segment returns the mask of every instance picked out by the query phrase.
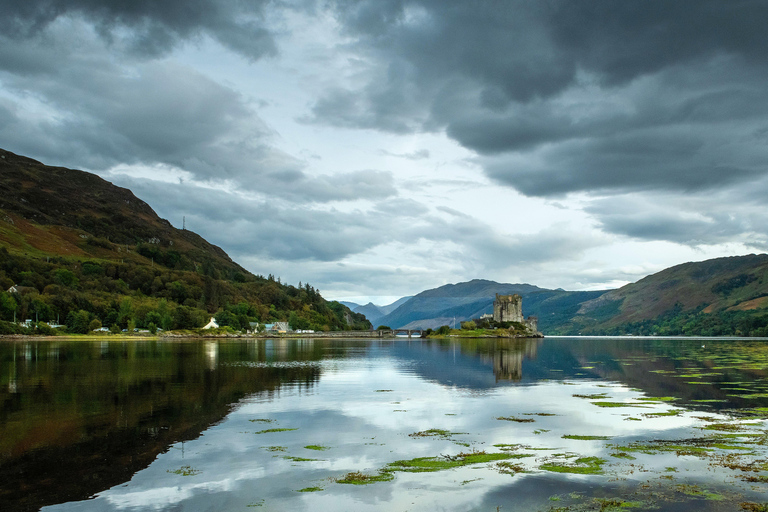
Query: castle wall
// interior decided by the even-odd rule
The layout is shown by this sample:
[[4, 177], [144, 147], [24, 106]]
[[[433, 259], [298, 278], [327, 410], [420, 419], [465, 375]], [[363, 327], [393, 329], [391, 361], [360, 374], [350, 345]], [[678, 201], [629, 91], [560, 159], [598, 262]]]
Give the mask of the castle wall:
[[525, 322], [522, 313], [522, 298], [519, 294], [509, 295], [502, 295], [496, 294], [496, 299], [494, 302], [494, 313], [493, 317], [495, 322]]

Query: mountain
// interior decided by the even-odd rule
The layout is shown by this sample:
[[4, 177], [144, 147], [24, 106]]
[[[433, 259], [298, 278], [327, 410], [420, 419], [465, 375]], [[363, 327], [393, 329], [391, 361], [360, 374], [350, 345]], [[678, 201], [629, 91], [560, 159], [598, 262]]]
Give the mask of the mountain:
[[253, 275], [231, 259], [224, 251], [191, 231], [175, 228], [127, 189], [118, 187], [91, 173], [47, 165], [0, 149], [0, 290], [9, 290], [14, 284], [21, 287], [19, 293], [0, 292], [0, 320], [27, 319], [46, 321], [66, 321], [69, 329], [87, 333], [91, 324], [146, 327], [151, 323], [166, 328], [202, 327], [214, 313], [220, 324], [244, 329], [251, 322], [287, 321], [299, 328], [333, 330], [370, 327], [364, 318], [338, 303], [325, 301], [310, 284], [299, 288], [281, 284], [278, 278]]
[[384, 306], [375, 305], [371, 302], [365, 305], [361, 305], [351, 302], [341, 301], [342, 304], [350, 308], [353, 312], [362, 314], [375, 326], [382, 325], [377, 321], [391, 312], [411, 298], [411, 296], [407, 296], [399, 299], [391, 304]]
[[768, 336], [768, 254], [721, 258], [677, 265], [615, 290], [581, 291], [549, 290], [526, 284], [503, 284], [485, 280], [477, 280], [444, 286], [419, 293], [376, 322], [396, 328], [436, 328], [442, 325], [453, 325], [491, 312], [495, 293], [505, 294], [518, 293], [523, 297], [523, 315], [539, 317], [538, 329], [545, 334], [582, 335], [735, 335]]
[[[376, 322], [395, 328], [436, 328], [442, 325], [453, 325], [454, 318], [457, 326], [462, 321], [472, 319], [493, 311], [493, 303], [496, 294], [520, 294], [523, 298], [523, 314], [540, 316], [539, 330], [543, 330], [541, 321], [544, 320], [544, 328], [550, 325], [550, 314], [565, 309], [575, 315], [579, 304], [605, 292], [567, 292], [560, 290], [549, 290], [528, 284], [505, 284], [487, 280], [476, 279], [471, 281], [455, 284], [450, 284], [421, 292], [400, 305], [393, 311]], [[557, 313], [558, 320], [562, 313]]]
[[765, 336], [768, 331], [768, 254], [720, 258], [677, 265], [583, 303], [571, 320], [560, 325], [557, 331], [572, 334], [643, 334], [742, 335]]

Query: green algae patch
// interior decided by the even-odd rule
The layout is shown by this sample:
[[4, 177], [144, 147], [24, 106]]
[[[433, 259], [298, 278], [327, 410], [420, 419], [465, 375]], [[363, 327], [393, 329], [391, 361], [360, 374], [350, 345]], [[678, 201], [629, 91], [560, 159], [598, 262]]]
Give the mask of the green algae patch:
[[708, 491], [696, 485], [680, 484], [676, 486], [676, 491], [688, 496], [699, 497], [712, 501], [722, 501], [724, 498], [724, 496], [720, 494]]
[[201, 471], [194, 468], [188, 465], [186, 465], [174, 470], [167, 470], [168, 473], [174, 474], [182, 476], [193, 476], [197, 475], [201, 473]]
[[592, 404], [603, 408], [618, 408], [629, 407], [644, 408], [648, 408], [647, 405], [628, 402], [623, 402], [601, 401], [593, 401]]
[[259, 423], [273, 423], [277, 420], [272, 419], [262, 418], [258, 418], [256, 419], [251, 419], [247, 420], [250, 422]]
[[341, 484], [364, 485], [370, 484], [378, 482], [390, 481], [394, 479], [394, 475], [386, 472], [380, 472], [376, 474], [365, 474], [358, 471], [348, 473], [340, 478], [336, 478], [334, 481]]
[[316, 492], [323, 491], [324, 489], [320, 487], [305, 487], [307, 488], [300, 489], [295, 492], [300, 492], [304, 493], [309, 492]]
[[709, 430], [729, 432], [736, 432], [746, 430], [750, 427], [744, 424], [732, 423], [713, 423], [700, 428], [703, 430]]
[[519, 473], [528, 473], [529, 471], [522, 465], [504, 461], [498, 463], [495, 467], [497, 471], [503, 474], [508, 474], [513, 476]]
[[432, 472], [450, 469], [475, 464], [485, 463], [514, 458], [520, 458], [508, 453], [488, 453], [481, 451], [477, 452], [461, 453], [455, 456], [421, 457], [408, 460], [398, 460], [387, 465], [382, 471], [387, 472], [395, 472], [395, 471], [416, 473], [417, 472]]
[[510, 417], [496, 417], [497, 420], [509, 421], [513, 422], [524, 423], [531, 423], [535, 422], [535, 420], [530, 418], [521, 418], [513, 416], [508, 416]]
[[683, 411], [678, 409], [672, 411], [653, 413], [644, 413], [643, 416], [647, 418], [673, 417], [676, 417], [681, 415]]
[[493, 446], [502, 450], [507, 451], [513, 451], [523, 447], [522, 445], [518, 444], [509, 444], [502, 443], [498, 444], [494, 444]]
[[427, 430], [421, 431], [410, 434], [409, 433], [409, 437], [436, 437], [442, 439], [448, 440], [455, 435], [466, 434], [466, 432], [452, 432], [447, 430], [439, 429], [429, 429]]
[[280, 432], [293, 431], [298, 430], [298, 428], [275, 428], [271, 429], [268, 429], [255, 432], [255, 434], [259, 434], [272, 433]]
[[586, 435], [564, 435], [560, 438], [566, 439], [591, 441], [592, 440], [609, 440], [613, 438], [610, 436]]
[[283, 458], [287, 460], [290, 460], [296, 462], [310, 462], [319, 461], [322, 459], [316, 459], [299, 457], [295, 456], [284, 456]]
[[576, 459], [571, 463], [559, 463], [551, 462], [540, 465], [540, 469], [552, 472], [578, 474], [603, 474], [602, 466], [606, 463], [606, 460], [598, 457], [582, 457]]
[[574, 394], [572, 395], [573, 397], [586, 399], [593, 400], [600, 400], [608, 398], [610, 396], [606, 393], [599, 393], [595, 394]]
[[328, 450], [331, 448], [326, 446], [320, 445], [307, 445], [303, 448], [307, 449], [319, 451], [323, 451]]
[[287, 448], [282, 446], [267, 446], [262, 448], [264, 449], [271, 452], [283, 452], [287, 451]]
[[679, 400], [678, 398], [674, 397], [642, 397], [637, 399], [638, 401], [651, 402], [670, 402], [674, 401]]

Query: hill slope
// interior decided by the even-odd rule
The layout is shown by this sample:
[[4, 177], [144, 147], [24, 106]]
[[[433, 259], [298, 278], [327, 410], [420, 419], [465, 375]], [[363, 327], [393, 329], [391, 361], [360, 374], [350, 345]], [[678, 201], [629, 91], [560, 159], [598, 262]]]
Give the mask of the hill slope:
[[560, 326], [560, 332], [591, 334], [652, 334], [765, 335], [765, 326], [768, 319], [768, 254], [720, 258], [674, 266], [584, 303], [570, 321]]
[[289, 321], [298, 328], [333, 329], [368, 328], [366, 320], [338, 303], [328, 303], [309, 285], [298, 288], [283, 285], [272, 277], [255, 276], [236, 263], [222, 250], [191, 231], [176, 229], [127, 189], [116, 186], [90, 173], [47, 165], [0, 149], [0, 288], [7, 291], [13, 284], [23, 286], [23, 293], [0, 293], [0, 320], [32, 318], [47, 321], [66, 320], [69, 328], [84, 332], [95, 319], [105, 325], [145, 327], [150, 323], [175, 328], [201, 327], [214, 313], [221, 324], [244, 329], [251, 322]]

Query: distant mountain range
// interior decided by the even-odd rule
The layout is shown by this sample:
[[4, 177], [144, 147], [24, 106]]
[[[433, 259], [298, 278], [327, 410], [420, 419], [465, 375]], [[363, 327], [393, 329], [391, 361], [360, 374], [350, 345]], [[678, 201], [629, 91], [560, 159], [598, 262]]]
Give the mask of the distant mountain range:
[[350, 308], [367, 316], [372, 311], [375, 325], [387, 325], [393, 328], [436, 328], [442, 325], [453, 325], [492, 312], [495, 294], [520, 294], [523, 298], [523, 312], [525, 316], [536, 315], [539, 319], [539, 330], [546, 334], [729, 335], [768, 335], [768, 254], [715, 259], [678, 265], [615, 290], [581, 291], [550, 290], [527, 284], [510, 284], [478, 279], [467, 282], [447, 285], [424, 291], [410, 298], [406, 297], [387, 307], [398, 306], [386, 313], [384, 308], [370, 304]]
[[409, 300], [412, 296], [407, 296], [402, 298], [401, 298], [391, 304], [384, 306], [379, 306], [370, 302], [364, 305], [360, 305], [352, 302], [340, 301], [340, 303], [350, 308], [351, 311], [362, 314], [372, 323], [374, 327], [382, 325], [379, 320], [390, 313]]

